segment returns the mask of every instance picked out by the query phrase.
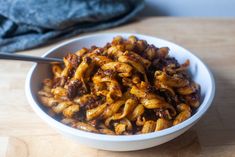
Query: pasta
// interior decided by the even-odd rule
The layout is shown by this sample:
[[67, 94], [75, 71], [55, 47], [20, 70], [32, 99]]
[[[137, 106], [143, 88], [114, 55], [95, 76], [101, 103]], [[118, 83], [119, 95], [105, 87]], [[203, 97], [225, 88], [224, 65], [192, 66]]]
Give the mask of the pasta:
[[175, 58], [169, 56], [169, 48], [165, 47], [159, 48], [133, 36], [126, 39], [120, 36], [116, 36], [111, 43], [107, 43], [104, 47], [99, 47], [93, 46], [89, 49], [83, 48], [74, 53], [71, 53], [64, 57], [64, 65], [59, 65], [55, 64], [51, 66], [53, 78], [46, 78], [40, 91], [38, 91], [38, 95], [41, 102], [46, 108], [49, 114], [66, 125], [85, 131], [96, 133], [112, 135], [126, 135], [143, 134], [163, 130], [178, 124], [190, 118], [195, 110], [200, 106], [200, 86], [192, 80], [187, 72], [190, 62], [188, 59], [183, 64], [179, 64]]

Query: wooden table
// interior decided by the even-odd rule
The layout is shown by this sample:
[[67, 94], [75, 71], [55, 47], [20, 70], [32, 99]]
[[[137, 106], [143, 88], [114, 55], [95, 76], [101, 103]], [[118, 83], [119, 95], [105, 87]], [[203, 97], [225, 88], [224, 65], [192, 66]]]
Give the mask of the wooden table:
[[[192, 51], [206, 63], [207, 63], [214, 74], [216, 81], [216, 95], [212, 106], [203, 118], [191, 129], [184, 134], [174, 140], [162, 145], [153, 148], [140, 151], [126, 152], [111, 152], [94, 149], [76, 143], [62, 136], [44, 122], [33, 112], [26, 99], [24, 91], [24, 85], [27, 72], [32, 65], [31, 63], [10, 61], [0, 61], [0, 157], [70, 157], [74, 156], [91, 157], [139, 157], [143, 156], [150, 157], [161, 156], [165, 157], [172, 156], [221, 156], [226, 157], [235, 156], [235, 19], [203, 19], [181, 18], [162, 18], [154, 17], [140, 20], [115, 28], [99, 32], [130, 32], [151, 35], [172, 41]], [[40, 55], [59, 43], [52, 45], [23, 52], [21, 53], [32, 55]]]

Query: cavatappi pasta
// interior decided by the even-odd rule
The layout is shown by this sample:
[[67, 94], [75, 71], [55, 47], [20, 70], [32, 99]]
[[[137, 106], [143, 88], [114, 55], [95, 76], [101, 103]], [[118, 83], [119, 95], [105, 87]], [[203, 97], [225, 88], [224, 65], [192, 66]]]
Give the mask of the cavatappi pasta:
[[200, 91], [199, 85], [192, 81], [186, 70], [190, 63], [187, 59], [184, 64], [179, 64], [176, 59], [168, 55], [169, 49], [165, 47], [158, 48], [149, 44], [144, 40], [137, 39], [135, 36], [131, 36], [127, 39], [124, 39], [120, 36], [116, 36], [111, 43], [107, 43], [104, 47], [98, 47], [84, 48], [74, 53], [68, 54], [64, 59], [64, 65], [52, 65], [52, 69], [53, 77], [44, 80], [42, 89], [38, 92], [39, 98], [43, 105], [48, 109], [48, 113], [63, 123], [72, 127], [86, 131], [97, 133], [115, 135], [128, 135], [146, 133], [162, 130], [178, 124], [188, 119], [199, 105]]

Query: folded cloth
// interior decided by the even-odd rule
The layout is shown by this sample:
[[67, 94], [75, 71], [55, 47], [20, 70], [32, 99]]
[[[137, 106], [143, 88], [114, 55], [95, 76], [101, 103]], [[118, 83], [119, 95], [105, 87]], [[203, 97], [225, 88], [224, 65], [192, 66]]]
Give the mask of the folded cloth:
[[136, 15], [144, 6], [144, 0], [5, 0], [0, 2], [0, 52], [10, 52], [8, 53], [31, 48], [63, 39], [83, 32], [94, 31], [116, 26], [125, 23]]

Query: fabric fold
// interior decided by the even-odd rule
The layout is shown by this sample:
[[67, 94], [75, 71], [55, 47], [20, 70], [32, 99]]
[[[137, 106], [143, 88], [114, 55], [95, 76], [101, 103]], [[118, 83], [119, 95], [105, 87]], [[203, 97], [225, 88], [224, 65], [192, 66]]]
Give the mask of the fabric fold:
[[0, 52], [13, 52], [27, 49], [50, 43], [56, 41], [76, 35], [83, 32], [95, 31], [120, 25], [128, 21], [144, 8], [144, 0], [72, 0], [49, 0], [51, 1], [43, 0], [5, 0], [4, 2], [0, 2]]

